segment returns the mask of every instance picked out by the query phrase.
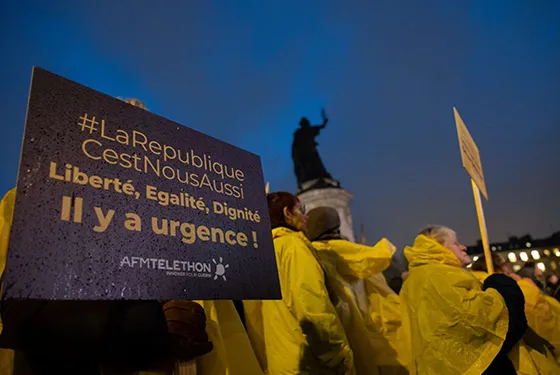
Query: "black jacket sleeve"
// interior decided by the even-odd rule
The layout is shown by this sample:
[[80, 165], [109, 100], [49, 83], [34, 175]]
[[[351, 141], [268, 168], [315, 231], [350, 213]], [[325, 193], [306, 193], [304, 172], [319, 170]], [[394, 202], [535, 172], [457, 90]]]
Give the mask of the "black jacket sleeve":
[[483, 285], [483, 290], [490, 288], [496, 289], [504, 299], [509, 315], [509, 321], [508, 332], [504, 343], [502, 349], [505, 353], [509, 353], [514, 346], [522, 339], [528, 327], [527, 320], [525, 314], [525, 300], [523, 294], [516, 281], [506, 275], [500, 274], [493, 274], [486, 279]]
[[496, 289], [502, 296], [508, 309], [509, 319], [508, 331], [503, 345], [500, 351], [483, 375], [503, 375], [516, 374], [515, 368], [509, 359], [508, 354], [513, 348], [523, 337], [528, 327], [524, 309], [525, 301], [521, 290], [515, 281], [511, 278], [502, 274], [493, 274], [486, 279], [483, 285], [483, 290], [490, 288]]
[[524, 343], [531, 348], [537, 351], [546, 356], [548, 351], [555, 357], [556, 357], [555, 353], [555, 349], [553, 345], [536, 333], [533, 329], [529, 327], [526, 332], [523, 338]]

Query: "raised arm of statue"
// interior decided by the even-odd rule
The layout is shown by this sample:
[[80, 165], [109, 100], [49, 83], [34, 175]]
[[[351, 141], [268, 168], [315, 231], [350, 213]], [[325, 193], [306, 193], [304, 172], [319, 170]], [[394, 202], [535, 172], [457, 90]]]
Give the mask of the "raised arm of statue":
[[328, 118], [325, 109], [323, 108], [321, 112], [321, 116], [323, 120], [323, 124], [318, 127], [321, 129], [325, 128], [327, 123], [328, 123]]

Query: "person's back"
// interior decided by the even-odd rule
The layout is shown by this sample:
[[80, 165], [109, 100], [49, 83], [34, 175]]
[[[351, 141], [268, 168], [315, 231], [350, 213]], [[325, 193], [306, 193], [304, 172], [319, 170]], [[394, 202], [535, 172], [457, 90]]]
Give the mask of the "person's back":
[[401, 325], [400, 318], [400, 306], [398, 297], [387, 284], [382, 272], [390, 265], [395, 248], [387, 239], [382, 239], [373, 247], [353, 243], [342, 238], [340, 232], [340, 220], [336, 210], [329, 207], [319, 207], [309, 211], [307, 236], [316, 250], [325, 273], [332, 300], [342, 322], [354, 355], [354, 361], [357, 374], [397, 374], [408, 373], [398, 358], [401, 348], [397, 334]]
[[393, 246], [384, 238], [373, 247], [355, 244], [345, 240], [314, 241], [313, 245], [319, 256], [320, 262], [325, 270], [327, 281], [335, 307], [344, 326], [351, 347], [354, 353], [354, 361], [357, 374], [407, 374], [406, 369], [399, 360], [399, 353], [402, 348], [399, 344], [398, 332], [401, 326], [399, 297], [389, 288], [381, 271], [391, 260]]
[[[321, 314], [320, 310], [325, 306], [313, 306], [314, 300], [305, 300], [304, 296], [308, 291], [317, 290], [325, 292], [321, 297], [326, 300], [330, 299], [324, 284], [323, 273], [302, 233], [283, 228], [277, 228], [273, 230], [274, 243], [280, 276], [280, 282], [283, 294], [283, 300], [262, 300], [262, 308], [265, 342], [267, 350], [268, 374], [335, 374], [340, 373], [335, 369], [343, 369], [350, 364], [344, 364], [345, 356], [350, 357], [350, 350], [334, 309], [328, 313]], [[339, 331], [339, 342], [329, 340], [330, 332], [334, 329]], [[309, 313], [316, 309], [318, 314], [312, 317]], [[321, 343], [329, 342], [327, 346]], [[339, 349], [333, 351], [333, 346]]]
[[[290, 293], [283, 292], [290, 289], [290, 275], [280, 275], [281, 290], [288, 298], [278, 301], [262, 301], [263, 323], [265, 342], [267, 349], [267, 360], [270, 374], [285, 366], [290, 368], [286, 372], [296, 373], [300, 368], [300, 360], [303, 356], [311, 354], [307, 348], [307, 341], [303, 333], [301, 324], [292, 313], [290, 307], [296, 301], [291, 301]], [[298, 242], [297, 233], [288, 231], [283, 228], [278, 228], [273, 231], [275, 252], [279, 271], [289, 265], [282, 261], [295, 257], [293, 252], [298, 250], [301, 246]], [[321, 369], [319, 364], [310, 363], [317, 370]], [[295, 359], [298, 362], [288, 363], [291, 359]], [[307, 358], [306, 362], [313, 362]]]

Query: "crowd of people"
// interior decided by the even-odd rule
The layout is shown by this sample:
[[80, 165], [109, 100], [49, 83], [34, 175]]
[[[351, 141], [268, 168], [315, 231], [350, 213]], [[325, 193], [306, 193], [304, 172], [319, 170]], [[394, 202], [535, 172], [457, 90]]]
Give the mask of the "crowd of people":
[[[473, 263], [452, 229], [435, 225], [421, 231], [404, 251], [408, 264], [406, 279], [395, 293], [381, 273], [390, 266], [395, 247], [388, 239], [382, 239], [373, 246], [354, 243], [342, 238], [337, 210], [327, 207], [316, 208], [307, 213], [296, 195], [285, 192], [267, 194], [272, 234], [282, 296], [281, 300], [235, 301], [3, 301], [0, 307], [0, 375], [43, 374], [171, 374], [176, 362], [196, 359], [197, 373], [206, 375], [317, 374], [337, 375], [464, 374], [560, 374], [560, 307], [556, 277], [544, 278], [539, 269], [529, 262], [518, 274], [502, 256], [493, 253], [494, 274], [488, 274], [484, 256]], [[0, 206], [0, 273], [4, 271], [16, 190], [7, 193]]]

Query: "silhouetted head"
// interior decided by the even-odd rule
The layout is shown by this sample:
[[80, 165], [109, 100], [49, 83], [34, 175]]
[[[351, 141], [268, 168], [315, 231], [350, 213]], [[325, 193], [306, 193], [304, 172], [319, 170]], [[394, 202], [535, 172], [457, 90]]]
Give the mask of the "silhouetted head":
[[307, 236], [310, 241], [315, 241], [320, 239], [324, 235], [329, 234], [333, 235], [337, 233], [340, 238], [340, 228], [341, 222], [337, 210], [331, 207], [318, 207], [309, 211], [308, 215], [307, 230]]
[[303, 127], [310, 127], [310, 123], [308, 119], [306, 117], [302, 117], [300, 121], [300, 126]]
[[[495, 273], [510, 274], [514, 271], [513, 270], [511, 265], [501, 254], [493, 253], [491, 255], [494, 271]], [[479, 271], [488, 272], [486, 262], [485, 255], [480, 255], [476, 261], [472, 265], [471, 269], [474, 271]]]
[[535, 281], [537, 281], [543, 277], [543, 271], [539, 268], [537, 263], [535, 262], [530, 261], [525, 263], [519, 272], [518, 271], [519, 276], [529, 278]]
[[547, 283], [547, 285], [551, 287], [555, 287], [558, 286], [559, 280], [560, 280], [557, 274], [549, 274], [546, 279]]

